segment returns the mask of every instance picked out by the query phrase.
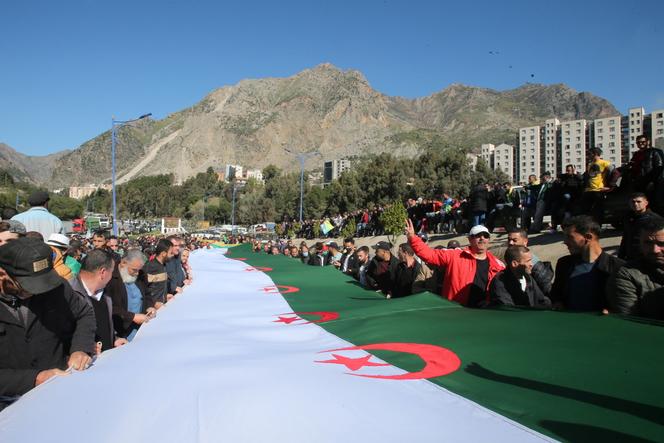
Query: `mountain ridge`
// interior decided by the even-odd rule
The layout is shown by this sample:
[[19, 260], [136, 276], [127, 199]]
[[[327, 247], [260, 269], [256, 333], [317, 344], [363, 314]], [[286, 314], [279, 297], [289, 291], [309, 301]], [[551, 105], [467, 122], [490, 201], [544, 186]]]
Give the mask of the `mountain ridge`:
[[[172, 172], [178, 182], [210, 167], [220, 168], [225, 164], [240, 164], [246, 167], [263, 167], [271, 163], [288, 170], [298, 169], [294, 154], [305, 152], [316, 153], [307, 160], [307, 167], [321, 167], [323, 160], [373, 153], [390, 152], [396, 155], [414, 156], [422, 147], [422, 140], [433, 134], [461, 149], [477, 148], [481, 143], [515, 142], [517, 128], [541, 124], [553, 115], [559, 119], [596, 118], [620, 114], [611, 103], [588, 92], [578, 92], [562, 83], [547, 85], [530, 83], [504, 91], [455, 83], [425, 97], [409, 98], [387, 95], [375, 90], [361, 72], [353, 69], [341, 70], [327, 62], [287, 77], [248, 79], [213, 90], [195, 105], [173, 113], [161, 120], [146, 120], [118, 131], [117, 168], [120, 181], [132, 177]], [[16, 160], [33, 180], [54, 188], [91, 183], [101, 183], [110, 181], [110, 132], [106, 131], [72, 151], [61, 153], [51, 159], [30, 157], [39, 168], [25, 168], [25, 162]]]

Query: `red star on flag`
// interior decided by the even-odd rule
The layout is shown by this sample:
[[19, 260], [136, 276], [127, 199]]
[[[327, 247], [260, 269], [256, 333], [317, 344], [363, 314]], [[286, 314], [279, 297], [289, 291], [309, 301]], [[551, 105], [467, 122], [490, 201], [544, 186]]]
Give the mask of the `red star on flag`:
[[273, 322], [280, 322], [282, 323], [289, 324], [296, 321], [301, 320], [300, 318], [296, 316], [294, 317], [284, 317], [280, 316], [279, 315], [278, 320], [274, 320]]
[[380, 363], [370, 362], [372, 355], [367, 355], [363, 357], [355, 358], [351, 358], [336, 354], [332, 354], [334, 359], [322, 361], [315, 361], [319, 363], [342, 364], [352, 371], [356, 371], [366, 366], [391, 366], [387, 363]]

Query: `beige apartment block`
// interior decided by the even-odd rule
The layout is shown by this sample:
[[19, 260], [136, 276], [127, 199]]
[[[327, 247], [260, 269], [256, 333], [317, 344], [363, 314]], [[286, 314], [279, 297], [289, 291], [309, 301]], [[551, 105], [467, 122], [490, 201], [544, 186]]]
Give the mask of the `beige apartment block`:
[[602, 149], [603, 153], [602, 158], [609, 161], [618, 168], [622, 163], [622, 149], [621, 126], [621, 115], [594, 120], [593, 131], [594, 146]]
[[587, 121], [584, 119], [561, 122], [561, 168], [565, 168], [569, 164], [575, 165], [577, 172], [583, 172], [586, 168], [586, 163], [587, 135], [586, 137]]

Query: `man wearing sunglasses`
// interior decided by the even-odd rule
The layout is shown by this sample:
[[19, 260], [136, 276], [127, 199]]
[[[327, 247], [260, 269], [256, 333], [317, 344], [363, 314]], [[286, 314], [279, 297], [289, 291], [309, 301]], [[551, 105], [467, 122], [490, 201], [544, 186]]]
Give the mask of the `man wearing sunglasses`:
[[629, 164], [634, 190], [646, 194], [651, 204], [651, 208], [656, 212], [660, 213], [663, 209], [664, 192], [661, 185], [664, 184], [664, 153], [659, 149], [653, 148], [648, 137], [644, 135], [639, 135], [636, 139], [636, 145], [638, 149], [634, 154]]
[[486, 305], [488, 301], [487, 291], [491, 281], [497, 273], [505, 269], [505, 265], [487, 250], [490, 243], [490, 234], [487, 228], [482, 225], [474, 226], [468, 234], [469, 246], [464, 249], [431, 249], [416, 235], [412, 222], [407, 219], [406, 232], [408, 240], [416, 255], [429, 265], [434, 266], [446, 266], [446, 272], [441, 293], [443, 297], [469, 307], [480, 307]]

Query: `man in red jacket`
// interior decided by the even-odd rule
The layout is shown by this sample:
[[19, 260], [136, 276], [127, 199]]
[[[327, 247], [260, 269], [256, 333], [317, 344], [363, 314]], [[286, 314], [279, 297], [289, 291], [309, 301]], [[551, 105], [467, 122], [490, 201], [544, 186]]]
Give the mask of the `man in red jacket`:
[[490, 240], [490, 234], [487, 228], [482, 225], [473, 226], [469, 234], [469, 247], [464, 249], [431, 249], [416, 235], [412, 222], [407, 219], [406, 232], [407, 238], [416, 255], [431, 266], [443, 266], [447, 269], [441, 293], [443, 297], [469, 307], [477, 307], [485, 305], [488, 301], [487, 291], [490, 283], [494, 276], [505, 268], [504, 264], [488, 251]]

